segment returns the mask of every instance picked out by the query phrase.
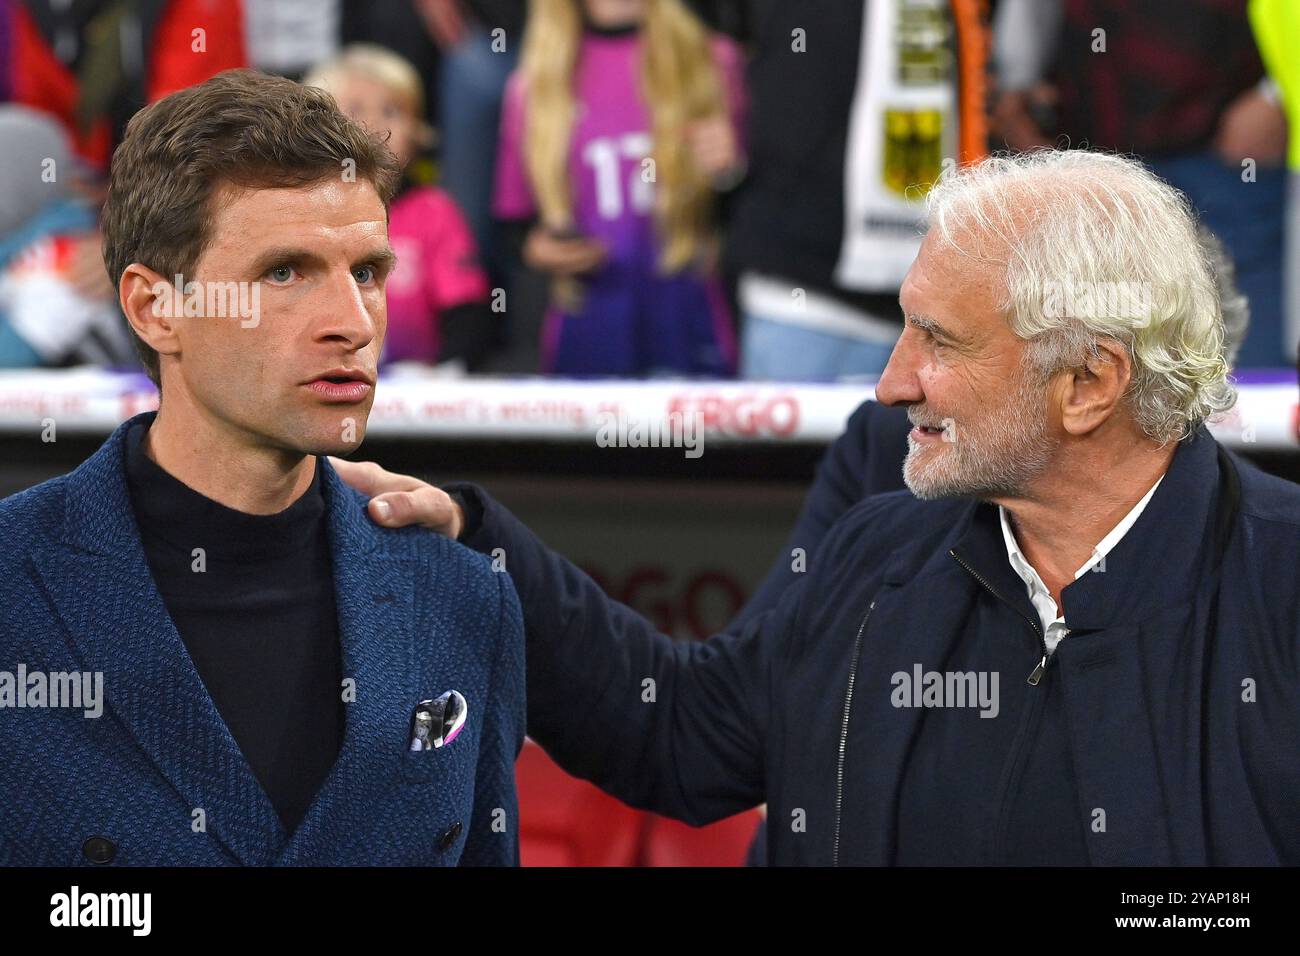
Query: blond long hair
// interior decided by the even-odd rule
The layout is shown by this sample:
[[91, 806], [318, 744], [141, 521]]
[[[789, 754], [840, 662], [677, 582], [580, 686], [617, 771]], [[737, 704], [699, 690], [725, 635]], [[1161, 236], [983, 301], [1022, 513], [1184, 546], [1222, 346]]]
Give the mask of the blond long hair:
[[[691, 122], [727, 113], [722, 80], [714, 60], [707, 28], [677, 0], [649, 0], [646, 20], [642, 28], [642, 54], [639, 66], [640, 90], [651, 117], [651, 144], [655, 184], [654, 219], [662, 247], [658, 266], [663, 273], [676, 272], [693, 263], [705, 267], [716, 257], [716, 235], [713, 229], [713, 191], [709, 179], [698, 170], [689, 151], [685, 127]], [[523, 151], [525, 164], [543, 224], [563, 228], [574, 224], [568, 162], [575, 115], [574, 75], [582, 29], [579, 0], [532, 0], [520, 67], [527, 104]]]

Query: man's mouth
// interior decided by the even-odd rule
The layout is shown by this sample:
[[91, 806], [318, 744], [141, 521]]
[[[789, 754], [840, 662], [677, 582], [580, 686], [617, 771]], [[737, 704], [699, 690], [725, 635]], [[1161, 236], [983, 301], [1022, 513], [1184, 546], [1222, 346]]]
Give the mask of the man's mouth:
[[364, 400], [370, 393], [373, 387], [374, 377], [372, 373], [359, 369], [332, 369], [304, 383], [304, 386], [328, 403], [351, 404]]
[[910, 435], [913, 439], [919, 442], [931, 442], [942, 439], [946, 433], [946, 428], [942, 425], [926, 425], [914, 423]]

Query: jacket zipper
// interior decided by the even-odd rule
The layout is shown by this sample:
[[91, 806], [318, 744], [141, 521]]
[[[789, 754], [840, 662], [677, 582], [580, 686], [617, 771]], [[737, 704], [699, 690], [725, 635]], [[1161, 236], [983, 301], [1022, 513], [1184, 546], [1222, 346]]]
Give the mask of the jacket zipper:
[[[998, 842], [1006, 831], [1006, 819], [1008, 812], [1006, 802], [1008, 794], [1019, 778], [1018, 773], [1023, 773], [1022, 761], [1026, 758], [1022, 751], [1032, 731], [1036, 727], [1043, 703], [1042, 694], [1035, 694], [1031, 700], [1025, 723], [1018, 732], [1013, 744], [1015, 756], [1006, 787], [1000, 795], [995, 838]], [[1044, 676], [1050, 658], [1046, 649], [1045, 634], [1040, 625], [1008, 601], [951, 548], [949, 554], [992, 595], [1013, 609], [1032, 629], [1038, 641], [1041, 657], [1027, 679], [1029, 685], [1037, 687]]]
[[862, 648], [865, 628], [877, 602], [873, 599], [862, 619], [856, 636], [844, 701], [844, 705], [838, 745], [832, 856], [832, 866], [838, 866], [839, 855], [847, 737], [857, 669]]
[[951, 548], [949, 554], [988, 591], [1000, 601], [1013, 609], [1030, 627], [1034, 633], [1040, 648], [1040, 659], [1028, 677], [1027, 683], [1032, 686], [1037, 686], [1040, 682], [1049, 662], [1049, 657], [1043, 632], [1039, 623], [1035, 622], [1008, 601]]

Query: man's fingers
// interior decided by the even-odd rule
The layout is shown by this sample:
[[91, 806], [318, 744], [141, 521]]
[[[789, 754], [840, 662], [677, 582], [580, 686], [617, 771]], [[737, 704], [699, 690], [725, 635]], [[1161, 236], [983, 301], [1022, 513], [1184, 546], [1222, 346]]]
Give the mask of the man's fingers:
[[397, 528], [418, 524], [452, 538], [458, 537], [463, 526], [463, 514], [455, 501], [441, 489], [412, 477], [388, 472], [374, 462], [350, 462], [330, 457], [330, 461], [344, 482], [359, 492], [372, 497], [367, 508], [372, 520], [385, 527]]
[[372, 519], [385, 527], [396, 528], [412, 525], [421, 525], [451, 538], [458, 537], [464, 522], [459, 507], [446, 493], [432, 486], [425, 485], [420, 490], [385, 493], [372, 498], [368, 506]]
[[419, 522], [414, 519], [415, 507], [411, 500], [412, 492], [390, 492], [373, 497], [368, 504], [368, 510], [375, 521], [387, 527], [402, 527]]
[[345, 483], [361, 493], [371, 496], [397, 491], [414, 491], [427, 486], [424, 482], [412, 477], [389, 472], [374, 462], [354, 462], [330, 456], [328, 460]]
[[360, 463], [329, 456], [327, 460], [343, 481], [355, 490], [363, 494], [372, 495], [371, 485], [374, 475]]

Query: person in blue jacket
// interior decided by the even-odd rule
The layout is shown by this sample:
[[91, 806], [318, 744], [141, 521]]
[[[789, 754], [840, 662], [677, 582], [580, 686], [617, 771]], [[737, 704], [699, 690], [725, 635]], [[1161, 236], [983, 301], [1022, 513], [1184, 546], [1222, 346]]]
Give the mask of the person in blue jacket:
[[[364, 437], [386, 324], [385, 280], [393, 264], [385, 213], [399, 173], [390, 152], [342, 114], [328, 94], [250, 71], [230, 71], [166, 97], [136, 115], [115, 155], [103, 226], [105, 258], [145, 366], [160, 391], [160, 410], [134, 416], [75, 471], [0, 501], [0, 755], [0, 865], [516, 865], [519, 822], [513, 768], [524, 734], [523, 623], [512, 580], [469, 549], [427, 529], [381, 529], [366, 518], [365, 500], [341, 482], [325, 456], [351, 452]], [[57, 437], [57, 415], [43, 437]]]
[[70, 366], [84, 364], [132, 368], [135, 357], [125, 322], [103, 279], [95, 210], [89, 200], [87, 177], [74, 157], [66, 132], [53, 116], [18, 104], [0, 102], [0, 369]]
[[433, 523], [479, 550], [502, 548], [524, 605], [528, 644], [529, 732], [566, 768], [630, 803], [700, 825], [766, 801], [771, 864], [1240, 865], [1300, 862], [1300, 831], [1293, 810], [1300, 765], [1293, 741], [1300, 728], [1300, 581], [1300, 489], [1234, 458], [1206, 432], [1203, 421], [1232, 404], [1219, 295], [1184, 198], [1133, 161], [1078, 151], [995, 159], [944, 178], [930, 194], [931, 227], [901, 293], [907, 327], [875, 392], [881, 403], [907, 409], [906, 491], [872, 495], [840, 517], [775, 608], [701, 644], [676, 644], [601, 590], [474, 486], [410, 489], [371, 500], [372, 518]]

